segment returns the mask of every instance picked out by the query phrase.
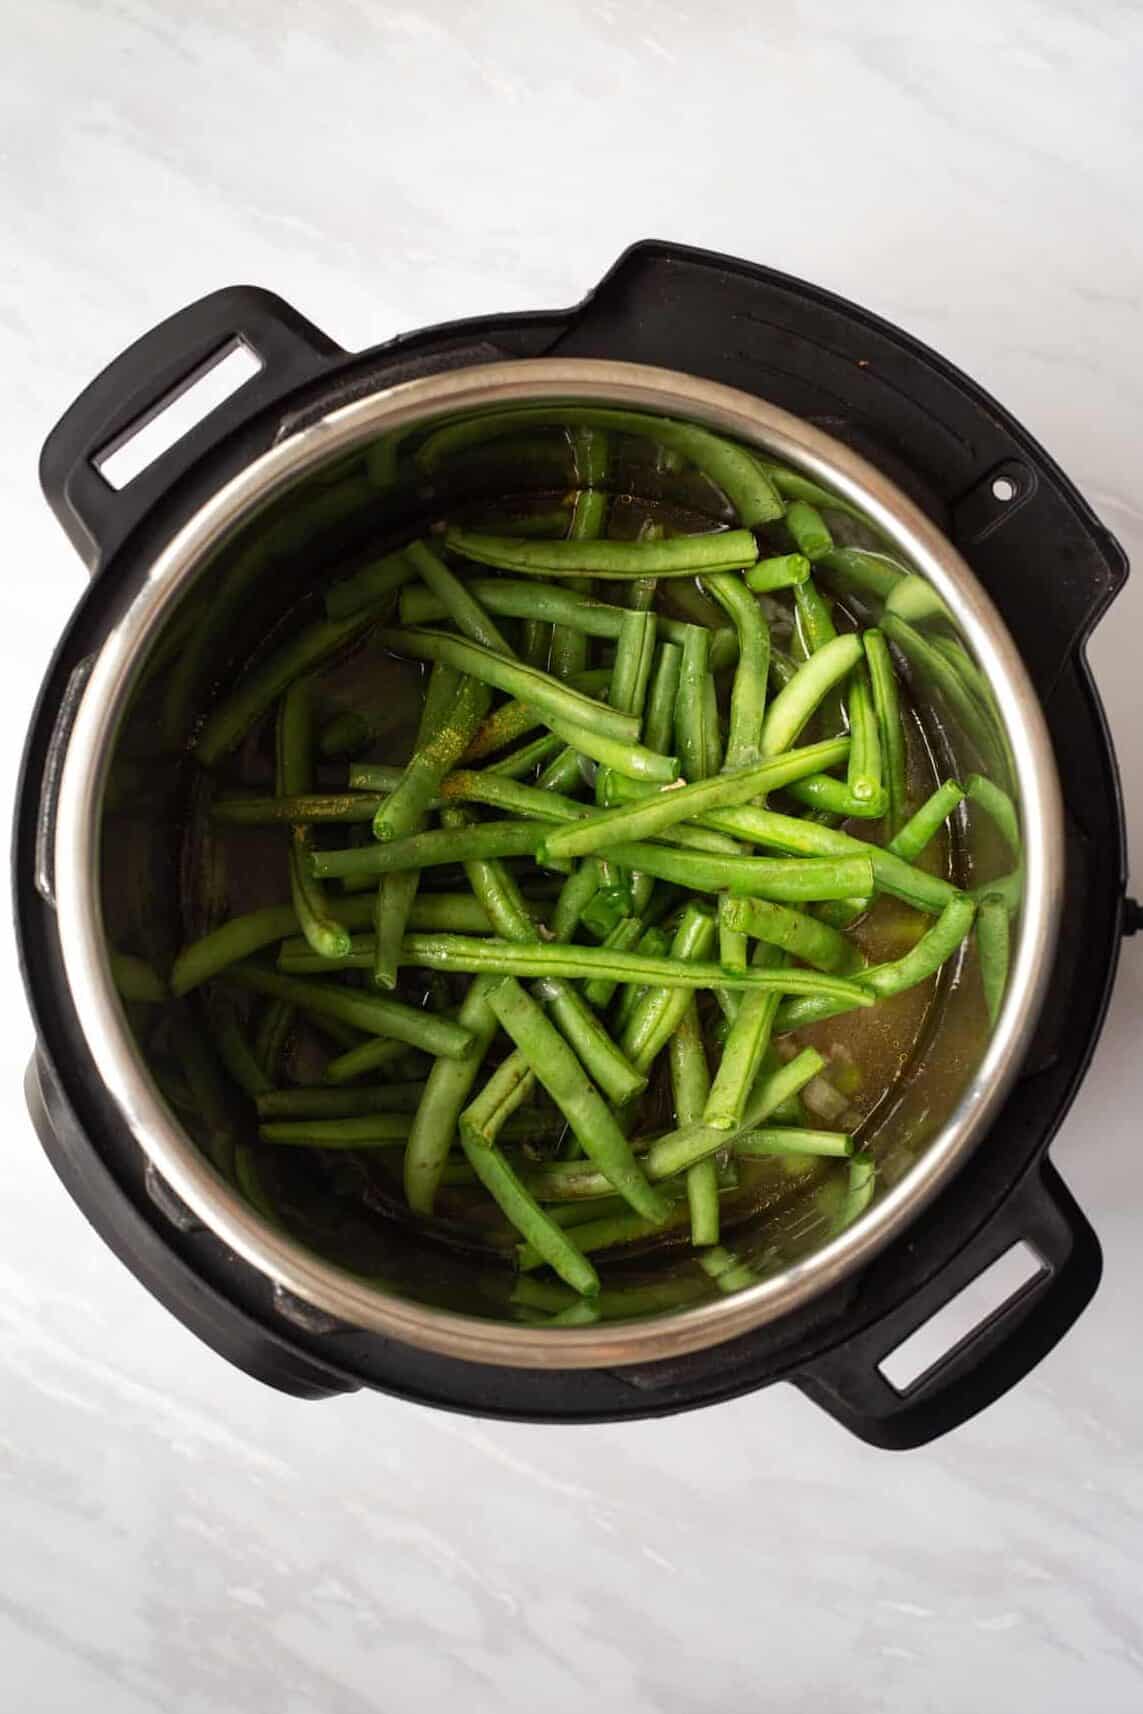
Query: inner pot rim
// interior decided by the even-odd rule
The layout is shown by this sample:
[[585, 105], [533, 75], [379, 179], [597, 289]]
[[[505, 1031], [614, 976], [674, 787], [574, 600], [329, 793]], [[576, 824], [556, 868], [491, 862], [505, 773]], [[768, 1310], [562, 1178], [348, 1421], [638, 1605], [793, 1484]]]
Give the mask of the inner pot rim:
[[[926, 1206], [977, 1145], [1012, 1084], [1039, 1014], [1056, 942], [1064, 861], [1062, 799], [1050, 740], [1035, 691], [1001, 617], [961, 556], [917, 506], [866, 460], [801, 419], [737, 389], [660, 368], [613, 361], [537, 359], [476, 366], [380, 389], [283, 439], [219, 489], [156, 555], [134, 599], [125, 599], [92, 666], [74, 721], [60, 781], [55, 838], [56, 901], [63, 962], [80, 1028], [123, 1121], [162, 1178], [217, 1237], [280, 1287], [347, 1324], [452, 1358], [522, 1368], [581, 1369], [669, 1359], [732, 1339], [800, 1307], [866, 1265]], [[795, 465], [863, 509], [947, 603], [996, 697], [1012, 748], [1026, 833], [1024, 903], [1006, 999], [988, 1047], [949, 1119], [910, 1172], [857, 1222], [810, 1257], [732, 1296], [640, 1321], [553, 1330], [484, 1320], [383, 1295], [268, 1226], [207, 1161], [173, 1117], [140, 1057], [112, 982], [103, 933], [98, 859], [103, 788], [121, 714], [151, 641], [214, 551], [259, 509], [315, 466], [376, 436], [464, 411], [572, 399], [683, 417], [739, 439]]]

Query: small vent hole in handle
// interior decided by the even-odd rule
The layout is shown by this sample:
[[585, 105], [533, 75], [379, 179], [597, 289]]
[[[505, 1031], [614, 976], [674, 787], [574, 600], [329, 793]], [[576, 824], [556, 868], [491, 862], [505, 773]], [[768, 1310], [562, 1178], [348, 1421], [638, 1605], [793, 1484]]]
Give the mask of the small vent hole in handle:
[[110, 487], [119, 492], [263, 369], [263, 363], [255, 351], [241, 339], [235, 339], [224, 345], [153, 409], [95, 455], [92, 463]]
[[1003, 1310], [1047, 1270], [1041, 1257], [1026, 1241], [1016, 1243], [881, 1361], [879, 1371], [894, 1389], [903, 1394], [919, 1383], [972, 1334]]

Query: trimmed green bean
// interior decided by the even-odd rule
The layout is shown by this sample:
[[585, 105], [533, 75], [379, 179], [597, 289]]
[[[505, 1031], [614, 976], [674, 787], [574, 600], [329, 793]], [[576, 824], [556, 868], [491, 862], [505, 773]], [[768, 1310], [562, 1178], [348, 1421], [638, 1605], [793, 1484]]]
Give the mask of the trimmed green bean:
[[760, 607], [740, 578], [724, 573], [703, 578], [704, 586], [733, 621], [739, 645], [739, 657], [732, 684], [728, 736], [724, 767], [728, 770], [753, 765], [762, 759], [761, 734], [765, 710], [770, 651], [769, 629]]
[[406, 1113], [383, 1112], [372, 1114], [325, 1118], [317, 1117], [267, 1122], [259, 1126], [258, 1135], [264, 1142], [284, 1145], [352, 1149], [400, 1145], [406, 1142], [410, 1124]]
[[838, 633], [834, 623], [831, 605], [818, 589], [812, 576], [795, 590], [795, 603], [798, 631], [807, 655], [815, 653], [837, 637]]
[[792, 746], [801, 730], [831, 689], [845, 678], [862, 655], [861, 640], [854, 634], [846, 634], [826, 643], [805, 661], [791, 680], [777, 695], [769, 708], [763, 727], [761, 744], [764, 755], [771, 758]]
[[[608, 854], [615, 863], [698, 892], [718, 893], [727, 889], [749, 895], [795, 903], [850, 896], [872, 888], [874, 870], [866, 847], [866, 855], [828, 861], [738, 856], [636, 841], [619, 843], [609, 848]], [[728, 816], [744, 813], [733, 809], [717, 813]]]
[[792, 1154], [824, 1157], [847, 1158], [853, 1155], [856, 1145], [852, 1134], [841, 1132], [785, 1125], [772, 1127], [760, 1127], [737, 1136], [733, 1146], [736, 1155], [753, 1158], [762, 1158]]
[[674, 719], [675, 737], [683, 775], [688, 781], [695, 782], [705, 778], [707, 764], [705, 692], [709, 674], [709, 631], [692, 625], [684, 637]]
[[[598, 1275], [577, 1244], [540, 1206], [488, 1135], [471, 1121], [471, 1108], [461, 1117], [461, 1143], [469, 1163], [511, 1224], [566, 1283], [585, 1297], [594, 1297], [599, 1291]], [[486, 1128], [492, 1123], [489, 1116], [482, 1120]]]
[[1009, 795], [987, 778], [979, 774], [970, 774], [966, 782], [967, 797], [988, 815], [1002, 835], [1014, 856], [1019, 856], [1021, 849], [1019, 818], [1015, 805]]
[[[732, 1021], [723, 1046], [718, 1067], [702, 1114], [694, 1116], [704, 1124], [726, 1131], [738, 1129], [748, 1099], [757, 1081], [770, 1040], [779, 999], [777, 993], [754, 993], [745, 995]], [[754, 967], [771, 970], [782, 969], [787, 956], [782, 950], [763, 943], [755, 950]]]
[[464, 1026], [387, 997], [355, 992], [321, 983], [301, 981], [254, 964], [241, 964], [228, 969], [225, 979], [268, 996], [353, 1025], [369, 1033], [400, 1041], [435, 1055], [460, 1059], [472, 1049], [472, 1035]]
[[883, 786], [865, 800], [854, 796], [847, 781], [841, 781], [824, 774], [818, 774], [789, 784], [784, 789], [790, 797], [810, 810], [845, 819], [881, 820], [887, 812], [889, 796]]
[[762, 558], [745, 572], [744, 579], [748, 588], [757, 593], [766, 593], [803, 584], [810, 575], [811, 561], [802, 553], [796, 552]]
[[[210, 819], [221, 824], [245, 826], [320, 823], [358, 824], [371, 821], [385, 800], [385, 795], [375, 791], [337, 793], [309, 793], [289, 795], [235, 795], [216, 798], [210, 806]], [[385, 770], [398, 775], [402, 770]]]
[[617, 842], [661, 837], [667, 830], [726, 805], [743, 804], [794, 779], [837, 764], [848, 755], [849, 740], [837, 740], [810, 746], [758, 764], [672, 788], [564, 825], [546, 834], [539, 849], [542, 861], [609, 850]]
[[[289, 875], [293, 906], [304, 934], [314, 952], [325, 958], [340, 958], [349, 951], [349, 936], [345, 929], [329, 912], [322, 887], [309, 868], [308, 859], [313, 846], [309, 826], [302, 822], [290, 826]], [[308, 793], [312, 782], [312, 701], [309, 680], [302, 678], [292, 683], [280, 701], [276, 734], [276, 788], [282, 796]]]
[[[183, 949], [176, 958], [171, 973], [170, 983], [172, 995], [181, 996], [268, 945], [298, 932], [299, 920], [292, 904], [268, 907], [230, 919]], [[364, 921], [369, 922], [371, 914], [371, 900]]]
[[497, 1020], [487, 1001], [489, 990], [497, 978], [479, 976], [470, 986], [458, 1014], [458, 1023], [468, 1034], [472, 1044], [468, 1057], [457, 1059], [437, 1058], [427, 1080], [424, 1095], [413, 1119], [404, 1157], [403, 1176], [406, 1199], [412, 1211], [426, 1217], [432, 1214], [437, 1188], [456, 1133], [460, 1115], [496, 1032]]
[[614, 1187], [643, 1217], [659, 1223], [670, 1207], [664, 1196], [648, 1184], [628, 1143], [596, 1088], [587, 1078], [577, 1058], [536, 1004], [514, 979], [507, 978], [494, 985], [487, 998], [500, 1023], [528, 1060], [538, 1079], [563, 1112], [585, 1152], [610, 1179]]
[[855, 595], [878, 608], [887, 600], [893, 589], [908, 573], [904, 567], [884, 554], [865, 550], [836, 547], [823, 556], [819, 564], [829, 571], [831, 584], [840, 588], [841, 592]]
[[944, 782], [901, 827], [886, 847], [891, 853], [908, 862], [914, 862], [927, 847], [965, 797], [965, 792], [958, 782], [950, 779]]
[[793, 956], [826, 973], [848, 975], [862, 966], [861, 954], [836, 929], [809, 915], [763, 899], [731, 897], [723, 905], [721, 919], [728, 928], [789, 952]]
[[882, 761], [879, 723], [864, 665], [859, 663], [850, 678], [847, 698], [851, 736], [847, 781], [850, 792], [860, 801], [873, 801], [882, 795]]
[[474, 677], [462, 675], [449, 666], [438, 663], [433, 667], [416, 749], [393, 792], [380, 804], [373, 822], [374, 837], [381, 841], [402, 837], [416, 830], [441, 790], [443, 780], [467, 748], [489, 705], [488, 687]]
[[644, 742], [648, 748], [666, 754], [671, 750], [674, 731], [675, 711], [682, 660], [682, 647], [666, 640], [659, 644], [657, 657], [648, 695], [644, 725]]
[[656, 541], [620, 541], [591, 539], [546, 541], [487, 535], [453, 526], [446, 530], [446, 545], [461, 556], [499, 569], [550, 576], [581, 575], [608, 578], [625, 578], [693, 576], [699, 570], [736, 570], [753, 564], [758, 556], [756, 541], [748, 529], [729, 529]]
[[[669, 1057], [676, 1124], [680, 1127], [694, 1123], [701, 1118], [710, 1090], [710, 1078], [696, 1003], [692, 997], [669, 1044]], [[718, 1244], [720, 1228], [718, 1173], [715, 1158], [711, 1156], [688, 1169], [686, 1179], [692, 1243], [698, 1246]]]
[[975, 935], [982, 985], [990, 1023], [994, 1027], [1001, 1011], [1007, 986], [1009, 963], [1009, 912], [1007, 902], [1001, 897], [987, 895], [980, 900], [975, 927]]
[[814, 506], [804, 499], [794, 499], [786, 508], [785, 523], [799, 550], [812, 563], [829, 553], [834, 545], [832, 536], [824, 520]]
[[907, 747], [896, 674], [888, 644], [882, 632], [872, 628], [864, 632], [862, 640], [869, 673], [873, 702], [879, 729], [884, 781], [888, 797], [889, 832], [893, 837], [900, 831], [905, 819], [908, 798], [907, 781]]

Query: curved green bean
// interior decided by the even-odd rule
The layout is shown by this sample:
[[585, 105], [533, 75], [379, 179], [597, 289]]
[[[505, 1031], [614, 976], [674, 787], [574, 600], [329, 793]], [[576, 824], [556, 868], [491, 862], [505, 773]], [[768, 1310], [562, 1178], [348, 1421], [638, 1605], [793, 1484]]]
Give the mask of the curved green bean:
[[369, 563], [353, 575], [334, 584], [325, 595], [325, 609], [329, 620], [338, 621], [354, 617], [367, 609], [374, 609], [383, 598], [411, 580], [415, 572], [406, 557], [406, 550], [402, 549]]
[[773, 700], [763, 724], [761, 746], [766, 757], [777, 755], [792, 745], [803, 727], [833, 687], [845, 678], [862, 655], [861, 640], [854, 634], [846, 634], [826, 643], [805, 661], [795, 675]]
[[[541, 712], [525, 700], [513, 698], [498, 707], [483, 721], [462, 759], [467, 764], [497, 752], [543, 723]], [[588, 670], [567, 681], [571, 688], [593, 695], [606, 693], [610, 682], [610, 667]]]
[[[290, 826], [289, 874], [292, 902], [304, 935], [314, 952], [325, 958], [340, 958], [349, 951], [349, 936], [345, 928], [329, 912], [321, 884], [314, 876], [307, 863], [313, 847], [309, 824], [299, 823]], [[279, 705], [276, 735], [276, 788], [281, 795], [306, 794], [312, 785], [312, 704], [309, 680], [299, 678], [288, 688]]]
[[770, 650], [769, 629], [760, 607], [740, 578], [724, 573], [703, 578], [703, 583], [733, 622], [739, 645], [739, 655], [731, 690], [728, 738], [724, 766], [728, 770], [751, 765], [762, 759], [761, 735], [766, 703]]

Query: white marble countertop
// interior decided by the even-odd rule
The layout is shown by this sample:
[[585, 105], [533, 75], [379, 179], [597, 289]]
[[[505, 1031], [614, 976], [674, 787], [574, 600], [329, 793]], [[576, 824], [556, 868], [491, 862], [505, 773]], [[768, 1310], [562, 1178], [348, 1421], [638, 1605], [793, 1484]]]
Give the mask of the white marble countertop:
[[[557, 1431], [456, 1420], [371, 1395], [307, 1407], [232, 1373], [157, 1306], [93, 1235], [57, 1184], [25, 1120], [19, 1084], [32, 1036], [8, 940], [0, 1056], [9, 1120], [0, 1212], [0, 1451], [5, 1549], [0, 1562], [0, 1700], [18, 1713], [327, 1714], [620, 1710], [625, 1714], [866, 1709], [881, 1714], [1071, 1714], [1077, 1705], [1124, 1714], [1143, 1706], [1143, 1402], [1138, 1333], [1143, 1284], [1142, 1058], [1143, 945], [1128, 946], [1096, 1065], [1053, 1153], [1105, 1244], [1106, 1283], [1072, 1335], [1016, 1392], [951, 1439], [911, 1456], [865, 1450], [788, 1388], [659, 1424]], [[1143, 247], [1143, 6], [1028, 0], [759, 6], [740, 3], [325, 0], [8, 0], [0, 72], [3, 576], [0, 580], [4, 797], [11, 799], [20, 733], [82, 573], [36, 491], [35, 455], [56, 414], [112, 354], [178, 305], [237, 280], [272, 286], [351, 349], [444, 318], [573, 302], [633, 238], [657, 235], [769, 262], [867, 304], [947, 353], [1013, 409], [1075, 478], [1138, 562], [1143, 560]], [[1123, 767], [1132, 849], [1143, 852], [1143, 577], [1136, 575], [1091, 649]]]

